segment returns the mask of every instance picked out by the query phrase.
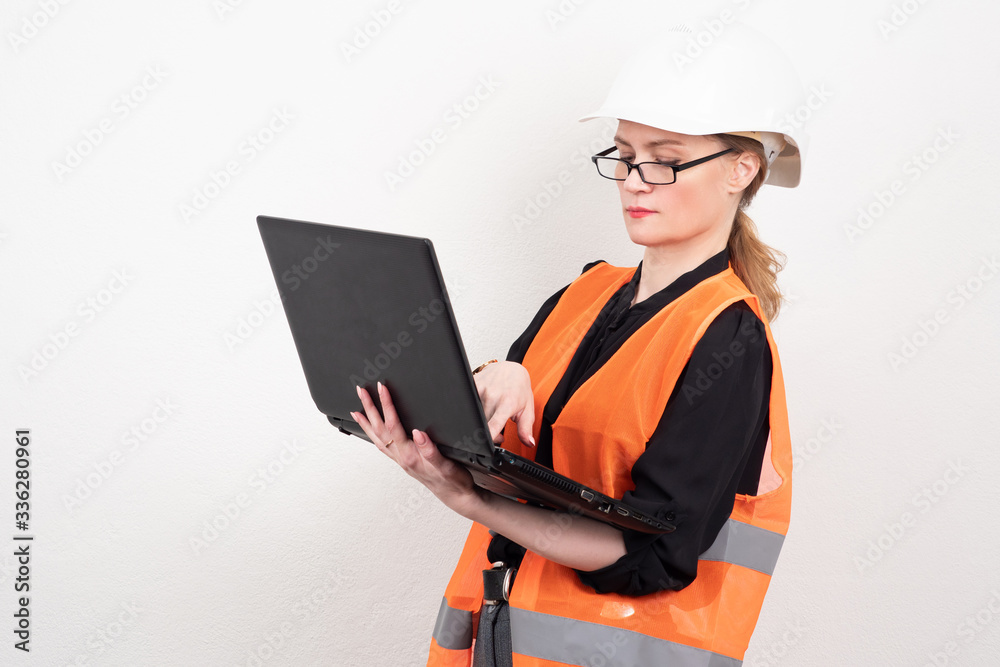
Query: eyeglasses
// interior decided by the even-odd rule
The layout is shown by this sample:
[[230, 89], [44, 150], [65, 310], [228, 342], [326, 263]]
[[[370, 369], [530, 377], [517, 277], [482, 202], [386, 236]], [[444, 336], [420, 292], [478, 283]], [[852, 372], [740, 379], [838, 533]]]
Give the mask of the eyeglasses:
[[591, 157], [600, 175], [611, 180], [625, 181], [633, 169], [637, 170], [641, 180], [645, 183], [654, 185], [665, 184], [673, 184], [676, 180], [676, 172], [696, 166], [720, 156], [735, 151], [730, 148], [709, 156], [678, 165], [671, 165], [658, 162], [645, 162], [634, 164], [620, 158], [605, 157], [610, 153], [618, 148], [614, 146]]

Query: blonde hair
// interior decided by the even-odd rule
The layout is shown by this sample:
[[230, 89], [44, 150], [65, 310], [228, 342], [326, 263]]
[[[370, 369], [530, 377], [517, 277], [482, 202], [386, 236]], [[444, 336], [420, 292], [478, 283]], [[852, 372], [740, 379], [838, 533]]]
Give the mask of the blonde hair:
[[744, 210], [750, 204], [766, 178], [767, 162], [762, 144], [752, 138], [726, 134], [710, 135], [721, 142], [725, 148], [732, 148], [739, 152], [750, 152], [757, 156], [761, 167], [755, 177], [743, 192], [733, 223], [727, 245], [734, 272], [759, 299], [765, 316], [769, 322], [777, 318], [784, 297], [777, 285], [777, 273], [783, 269], [786, 258], [785, 254], [763, 243], [758, 237], [756, 225]]

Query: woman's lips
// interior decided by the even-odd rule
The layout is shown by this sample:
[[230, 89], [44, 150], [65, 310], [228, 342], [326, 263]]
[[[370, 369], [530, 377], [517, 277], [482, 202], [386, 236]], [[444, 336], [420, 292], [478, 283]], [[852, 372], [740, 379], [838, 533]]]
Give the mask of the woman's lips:
[[640, 218], [645, 217], [656, 212], [642, 207], [630, 206], [626, 209], [631, 218]]

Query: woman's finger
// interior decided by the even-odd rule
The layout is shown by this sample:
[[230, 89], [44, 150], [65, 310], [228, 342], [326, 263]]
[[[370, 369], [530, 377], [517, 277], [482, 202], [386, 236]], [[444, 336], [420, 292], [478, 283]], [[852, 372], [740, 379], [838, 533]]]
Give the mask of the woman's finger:
[[534, 422], [533, 411], [533, 405], [529, 403], [525, 407], [520, 414], [510, 417], [517, 425], [518, 436], [522, 443], [532, 447], [536, 446], [532, 431]]
[[446, 478], [454, 474], [453, 467], [458, 465], [443, 456], [425, 432], [413, 429], [412, 433], [413, 437], [412, 440], [420, 456], [432, 469], [436, 470], [438, 475]]
[[350, 414], [361, 427], [365, 433], [381, 452], [391, 458], [395, 459], [392, 454], [391, 447], [395, 446], [395, 443], [388, 447], [384, 446], [380, 438], [374, 431], [368, 419], [361, 412], [351, 412]]
[[[523, 432], [526, 428], [530, 433], [531, 423], [522, 424], [518, 423], [518, 413], [509, 414], [514, 407], [514, 401], [506, 396], [497, 403], [496, 410], [489, 419], [488, 423], [492, 439], [496, 443], [500, 443], [504, 441], [505, 437], [502, 432], [505, 430], [508, 420], [513, 421], [517, 424], [518, 432]], [[531, 446], [534, 446], [531, 441], [522, 437], [522, 441]]]
[[467, 469], [444, 456], [440, 452], [425, 432], [414, 429], [412, 434], [415, 448], [423, 464], [419, 475], [415, 474], [416, 469], [407, 472], [416, 477], [440, 499], [458, 512], [460, 506], [468, 502], [469, 494], [475, 494], [475, 485], [472, 475]]
[[[395, 425], [399, 424], [399, 420], [397, 415], [387, 386], [379, 382], [377, 386], [383, 411], [385, 423], [389, 431], [393, 431]], [[403, 435], [405, 436], [405, 431]]]
[[[365, 408], [365, 416], [359, 415], [355, 418], [378, 449], [395, 461], [400, 462], [399, 455], [406, 446], [406, 440], [405, 433], [398, 426], [398, 420], [393, 409], [391, 417], [387, 415], [388, 424], [380, 417], [378, 411], [366, 390], [358, 386], [358, 394]], [[396, 428], [391, 427], [392, 422], [396, 423]], [[367, 426], [362, 421], [367, 422]]]
[[366, 390], [358, 385], [357, 392], [360, 399], [365, 410], [365, 413], [373, 429], [377, 433], [382, 433], [384, 428], [384, 424], [373, 401]]
[[439, 463], [436, 456], [441, 457], [440, 453], [430, 440], [429, 436], [425, 433], [414, 428], [412, 432], [413, 435], [412, 440], [417, 446], [422, 457], [433, 464]]
[[387, 386], [379, 382], [378, 389], [382, 406], [382, 412], [384, 416], [384, 431], [388, 437], [401, 444], [401, 446], [398, 451], [405, 455], [405, 451], [408, 450], [408, 439], [407, 434], [398, 417]]
[[360, 412], [350, 412], [351, 415], [359, 425], [368, 437], [374, 441], [375, 437], [371, 429], [370, 421]]
[[500, 433], [504, 428], [506, 422], [501, 422], [499, 415], [495, 415], [488, 419], [488, 425], [491, 439], [495, 443], [503, 442], [504, 436]]

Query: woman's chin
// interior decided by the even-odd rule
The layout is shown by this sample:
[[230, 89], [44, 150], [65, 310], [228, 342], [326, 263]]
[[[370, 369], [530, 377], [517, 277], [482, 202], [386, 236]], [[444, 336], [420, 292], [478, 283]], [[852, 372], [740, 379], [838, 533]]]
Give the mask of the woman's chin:
[[682, 244], [691, 237], [678, 237], [675, 235], [665, 233], [663, 228], [652, 227], [642, 224], [635, 224], [636, 220], [627, 224], [627, 230], [630, 240], [635, 244], [645, 246], [673, 246]]
[[632, 218], [626, 213], [624, 218], [626, 229], [634, 242], [640, 237], [646, 238], [654, 236], [661, 236], [665, 227], [663, 222], [656, 214], [641, 218]]

